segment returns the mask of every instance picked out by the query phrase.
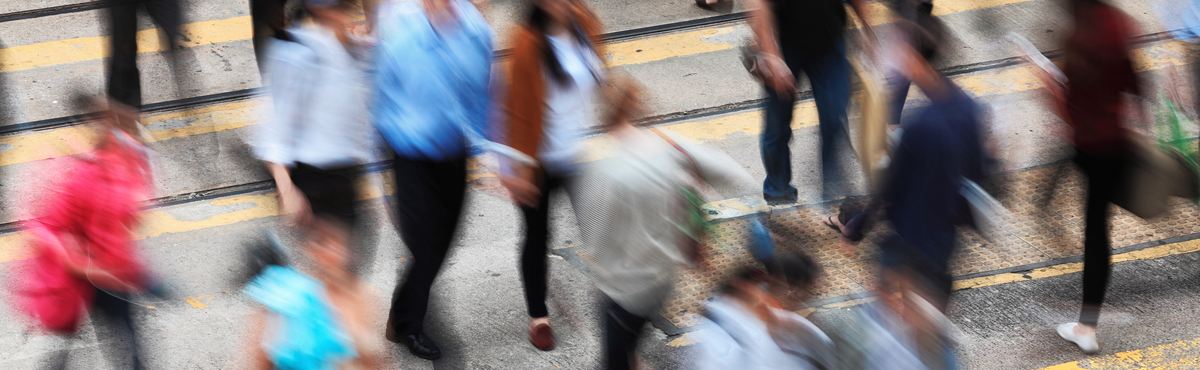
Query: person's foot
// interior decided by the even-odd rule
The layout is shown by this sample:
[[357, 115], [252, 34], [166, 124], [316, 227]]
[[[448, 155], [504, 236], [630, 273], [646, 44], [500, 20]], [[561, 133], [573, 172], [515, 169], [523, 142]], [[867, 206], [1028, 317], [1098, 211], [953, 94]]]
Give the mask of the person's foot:
[[1057, 327], [1057, 332], [1060, 337], [1077, 345], [1084, 353], [1093, 354], [1099, 352], [1099, 346], [1096, 337], [1095, 328], [1075, 322], [1062, 324]]
[[536, 348], [542, 351], [549, 351], [555, 349], [555, 340], [553, 332], [549, 324], [548, 318], [536, 318], [531, 320], [529, 332], [530, 343]]
[[437, 360], [441, 357], [442, 353], [436, 343], [430, 338], [423, 333], [417, 333], [400, 336], [398, 339], [394, 334], [387, 337], [388, 340], [401, 344], [408, 348], [409, 352], [415, 356], [423, 359], [432, 361]]

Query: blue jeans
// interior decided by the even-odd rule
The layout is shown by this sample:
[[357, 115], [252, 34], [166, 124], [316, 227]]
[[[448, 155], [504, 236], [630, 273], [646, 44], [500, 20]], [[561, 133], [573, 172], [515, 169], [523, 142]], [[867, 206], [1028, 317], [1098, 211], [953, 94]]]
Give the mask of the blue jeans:
[[[802, 71], [810, 80], [819, 117], [822, 175], [822, 200], [832, 200], [845, 195], [844, 186], [834, 185], [845, 180], [839, 154], [850, 149], [846, 113], [850, 95], [850, 67], [846, 57], [845, 41], [840, 41], [831, 49], [821, 55], [805, 55], [795, 50], [789, 50], [786, 45], [782, 49], [785, 63], [798, 79]], [[791, 124], [796, 98], [794, 93], [780, 94], [767, 87], [767, 100], [764, 105], [765, 113], [764, 129], [760, 138], [761, 157], [767, 174], [763, 187], [764, 198], [794, 198], [798, 190], [790, 184], [792, 179], [790, 150], [789, 145], [793, 134]]]

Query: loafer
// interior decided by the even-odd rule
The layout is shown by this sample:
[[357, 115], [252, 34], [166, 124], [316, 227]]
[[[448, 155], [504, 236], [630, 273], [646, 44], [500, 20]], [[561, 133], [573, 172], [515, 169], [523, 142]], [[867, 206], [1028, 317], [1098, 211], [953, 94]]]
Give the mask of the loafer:
[[427, 336], [422, 333], [404, 335], [399, 338], [399, 343], [408, 348], [409, 352], [415, 356], [423, 359], [432, 361], [440, 359], [442, 354], [439, 348], [435, 342]]
[[542, 351], [552, 351], [555, 347], [555, 340], [553, 332], [549, 325], [544, 323], [536, 325], [531, 328], [529, 333], [530, 339], [530, 343], [536, 348]]

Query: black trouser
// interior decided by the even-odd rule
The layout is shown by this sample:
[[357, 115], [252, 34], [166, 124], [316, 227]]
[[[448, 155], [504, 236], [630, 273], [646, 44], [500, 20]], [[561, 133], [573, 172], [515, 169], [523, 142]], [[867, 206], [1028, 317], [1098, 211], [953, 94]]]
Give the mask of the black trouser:
[[255, 51], [256, 60], [261, 71], [264, 65], [266, 46], [268, 40], [286, 27], [285, 7], [287, 0], [250, 0], [250, 9], [253, 26], [253, 43]]
[[289, 170], [293, 182], [308, 201], [312, 214], [316, 217], [339, 221], [350, 235], [350, 248], [353, 252], [349, 268], [356, 273], [363, 273], [371, 264], [374, 253], [374, 241], [370, 238], [363, 237], [371, 233], [357, 229], [359, 219], [356, 204], [359, 194], [355, 185], [357, 169], [353, 166], [338, 166], [328, 169], [323, 169], [299, 162]]
[[1126, 155], [1121, 154], [1107, 155], [1097, 155], [1080, 152], [1076, 154], [1075, 161], [1087, 179], [1084, 242], [1083, 291], [1083, 306], [1079, 320], [1082, 324], [1094, 326], [1098, 323], [1100, 308], [1103, 302], [1110, 273], [1111, 247], [1109, 237], [1109, 206], [1118, 194], [1126, 177], [1127, 164]]
[[420, 334], [427, 309], [431, 287], [447, 255], [456, 231], [465, 197], [467, 168], [465, 159], [437, 161], [401, 158], [397, 157], [393, 164], [395, 180], [396, 218], [402, 240], [412, 254], [412, 260], [403, 282], [397, 286], [394, 292], [388, 321], [397, 335]]
[[569, 179], [563, 177], [552, 175], [539, 171], [539, 185], [540, 197], [536, 207], [520, 206], [525, 225], [525, 237], [522, 248], [521, 265], [521, 271], [524, 287], [528, 313], [533, 318], [540, 318], [549, 316], [546, 304], [547, 296], [547, 280], [548, 270], [547, 261], [549, 230], [550, 195], [556, 190], [565, 186]]
[[605, 369], [614, 370], [631, 369], [634, 361], [642, 329], [648, 321], [647, 319], [627, 311], [610, 298], [605, 297], [603, 316], [605, 341]]
[[[110, 97], [124, 104], [134, 107], [140, 107], [142, 103], [139, 70], [137, 66], [137, 48], [136, 35], [138, 31], [137, 22], [137, 9], [143, 5], [151, 18], [163, 31], [167, 38], [168, 49], [173, 61], [176, 42], [180, 40], [180, 29], [182, 18], [177, 0], [118, 0], [108, 9], [111, 35], [110, 46], [111, 54], [108, 63], [108, 79], [107, 92]], [[174, 67], [176, 74], [178, 67]]]

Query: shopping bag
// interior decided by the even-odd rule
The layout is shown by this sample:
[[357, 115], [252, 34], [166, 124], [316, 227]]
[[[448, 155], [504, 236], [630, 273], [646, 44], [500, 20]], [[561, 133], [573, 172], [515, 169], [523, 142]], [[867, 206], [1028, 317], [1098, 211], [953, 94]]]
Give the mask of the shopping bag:
[[862, 115], [855, 142], [859, 160], [865, 176], [871, 189], [880, 189], [888, 151], [889, 90], [886, 80], [881, 71], [867, 58], [861, 58], [852, 65], [862, 84], [862, 92], [860, 96], [860, 106], [862, 110]]
[[966, 201], [970, 210], [975, 227], [982, 236], [992, 241], [1000, 241], [1003, 236], [1004, 227], [1011, 224], [1012, 217], [1010, 212], [996, 199], [978, 184], [964, 178], [960, 194]]
[[30, 241], [29, 246], [33, 252], [33, 258], [21, 262], [15, 270], [13, 281], [15, 309], [33, 320], [36, 326], [51, 333], [62, 334], [74, 334], [81, 325], [89, 303], [92, 299], [93, 290], [90, 284], [77, 278], [69, 273], [61, 258], [51, 250], [45, 238], [54, 236], [49, 231], [35, 224], [29, 231]]

